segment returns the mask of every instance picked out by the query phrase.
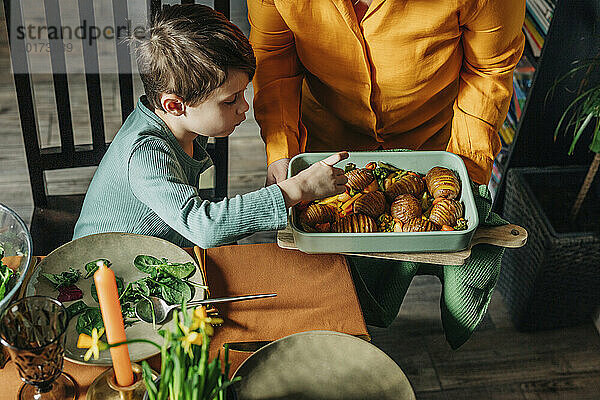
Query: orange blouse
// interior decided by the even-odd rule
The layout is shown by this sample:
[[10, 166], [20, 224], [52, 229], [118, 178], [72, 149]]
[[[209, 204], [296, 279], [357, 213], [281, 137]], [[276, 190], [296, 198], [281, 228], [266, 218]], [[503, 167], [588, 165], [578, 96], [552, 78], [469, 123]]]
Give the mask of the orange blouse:
[[426, 150], [447, 150], [459, 155], [464, 159], [472, 179], [479, 183], [488, 183], [492, 164], [501, 147], [498, 132], [507, 112], [512, 91], [512, 72], [523, 51], [524, 37], [521, 31], [525, 9], [525, 0], [374, 0], [362, 20], [358, 21], [350, 0], [297, 1], [293, 0], [247, 0], [251, 30], [250, 39], [256, 53], [257, 69], [253, 82], [255, 91], [254, 110], [266, 146], [268, 163], [306, 151], [368, 150], [383, 148], [404, 148]]

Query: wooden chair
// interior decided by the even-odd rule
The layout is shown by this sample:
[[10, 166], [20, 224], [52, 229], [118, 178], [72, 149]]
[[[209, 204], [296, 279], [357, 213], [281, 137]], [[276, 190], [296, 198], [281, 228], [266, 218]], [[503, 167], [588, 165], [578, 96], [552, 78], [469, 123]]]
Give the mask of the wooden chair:
[[[82, 206], [84, 195], [48, 195], [45, 171], [98, 165], [107, 148], [100, 81], [98, 49], [95, 41], [83, 46], [83, 58], [92, 140], [91, 144], [80, 145], [75, 143], [65, 59], [65, 48], [63, 40], [50, 40], [49, 49], [60, 136], [60, 147], [42, 147], [40, 143], [31, 72], [28, 65], [28, 54], [25, 40], [11, 40], [11, 24], [17, 27], [24, 26], [22, 0], [3, 0], [11, 48], [11, 59], [19, 111], [34, 204], [34, 209], [31, 225], [35, 254], [44, 255], [61, 245], [71, 240], [74, 227]], [[126, 119], [134, 107], [133, 76], [129, 48], [114, 34], [122, 121]], [[215, 180], [213, 188], [202, 192], [203, 197], [216, 201], [227, 196], [228, 157], [228, 138], [220, 138], [209, 144], [208, 151], [215, 164]], [[59, 0], [44, 0], [46, 26], [62, 27]], [[115, 27], [122, 26], [128, 22], [127, 1], [112, 0]], [[78, 0], [80, 22], [91, 26], [95, 20], [92, 0]], [[228, 0], [214, 0], [214, 8], [229, 18], [230, 12]], [[162, 5], [161, 0], [146, 0], [150, 15], [155, 15]], [[195, 2], [183, 0], [183, 4]]]

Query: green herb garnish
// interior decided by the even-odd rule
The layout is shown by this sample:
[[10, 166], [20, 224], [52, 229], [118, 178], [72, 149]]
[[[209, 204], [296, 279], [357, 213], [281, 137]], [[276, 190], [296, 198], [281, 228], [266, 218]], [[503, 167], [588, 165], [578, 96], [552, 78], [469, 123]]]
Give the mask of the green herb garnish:
[[73, 303], [66, 308], [67, 311], [68, 319], [70, 319], [79, 314], [83, 312], [89, 308], [82, 300], [80, 300]]
[[6, 292], [10, 291], [8, 290], [9, 282], [14, 274], [16, 277], [16, 273], [10, 268], [6, 265], [2, 263], [2, 259], [4, 256], [4, 250], [0, 245], [0, 300], [4, 299]]
[[83, 279], [87, 279], [91, 277], [97, 271], [99, 267], [97, 263], [100, 261], [104, 263], [108, 268], [112, 265], [110, 261], [106, 259], [97, 259], [86, 264], [84, 268], [85, 268], [86, 273]]
[[95, 328], [99, 330], [104, 327], [101, 312], [99, 307], [88, 307], [78, 318], [76, 326], [76, 330], [78, 334], [84, 333], [88, 335], [92, 335], [92, 330]]
[[347, 173], [351, 171], [356, 169], [356, 165], [353, 163], [348, 163], [345, 165], [344, 172], [345, 173]]
[[78, 281], [80, 277], [80, 272], [72, 268], [69, 268], [69, 271], [65, 271], [61, 273], [57, 274], [45, 273], [40, 274], [47, 279], [53, 286], [56, 289], [66, 286], [74, 285]]
[[161, 259], [146, 255], [138, 255], [134, 261], [134, 265], [141, 271], [154, 276], [162, 272], [166, 273], [176, 278], [182, 279], [191, 275], [195, 271], [195, 266], [192, 262], [182, 263], [174, 263], [168, 262], [165, 258]]

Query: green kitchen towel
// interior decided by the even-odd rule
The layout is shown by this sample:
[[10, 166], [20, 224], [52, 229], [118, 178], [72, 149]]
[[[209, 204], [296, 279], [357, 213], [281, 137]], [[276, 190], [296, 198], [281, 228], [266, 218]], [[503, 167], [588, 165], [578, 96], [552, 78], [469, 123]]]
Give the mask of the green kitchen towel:
[[[485, 315], [490, 300], [500, 272], [501, 260], [505, 248], [486, 244], [479, 244], [472, 248], [471, 256], [461, 265], [438, 265], [377, 259], [365, 257], [348, 257], [348, 261], [361, 305], [367, 324], [383, 327], [389, 326], [396, 317], [409, 286], [414, 276], [423, 274], [436, 275], [442, 283], [443, 289], [440, 302], [442, 322], [447, 341], [454, 350], [466, 342]], [[509, 223], [491, 211], [492, 201], [487, 186], [471, 183], [481, 226], [496, 226]]]

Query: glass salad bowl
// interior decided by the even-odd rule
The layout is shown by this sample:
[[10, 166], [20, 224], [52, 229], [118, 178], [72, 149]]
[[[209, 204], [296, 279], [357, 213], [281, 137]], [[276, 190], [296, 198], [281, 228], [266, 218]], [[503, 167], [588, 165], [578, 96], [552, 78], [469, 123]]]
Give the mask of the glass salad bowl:
[[19, 291], [30, 267], [32, 256], [32, 239], [28, 228], [21, 218], [11, 209], [0, 203], [0, 257], [2, 261], [0, 265], [0, 316]]

